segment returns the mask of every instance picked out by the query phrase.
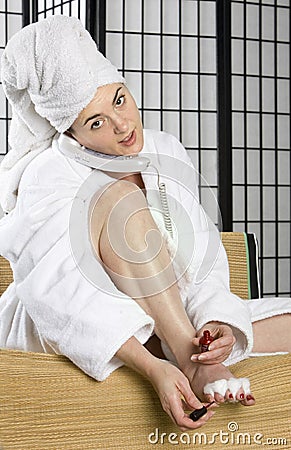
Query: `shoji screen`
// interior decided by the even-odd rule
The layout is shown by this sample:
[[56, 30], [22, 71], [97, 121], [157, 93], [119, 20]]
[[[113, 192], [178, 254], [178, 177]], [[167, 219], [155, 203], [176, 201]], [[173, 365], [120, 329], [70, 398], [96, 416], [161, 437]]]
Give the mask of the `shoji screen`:
[[32, 15], [34, 20], [40, 20], [51, 15], [60, 14], [70, 16], [74, 16], [80, 18], [85, 25], [85, 16], [86, 4], [85, 0], [34, 0], [32, 3]]
[[201, 175], [201, 195], [202, 203], [213, 220], [217, 222], [217, 134], [216, 67], [216, 1], [176, 0], [106, 0], [106, 54], [124, 74], [128, 84], [136, 99], [146, 128], [162, 129], [171, 133], [181, 140], [187, 149], [197, 169]]
[[[14, 34], [22, 27], [22, 0], [0, 0], [0, 56], [1, 56], [8, 40]], [[10, 109], [4, 95], [2, 85], [0, 85], [0, 161], [8, 150], [8, 135], [9, 121], [11, 117]]]
[[260, 250], [261, 278], [264, 295], [290, 295], [290, 266], [291, 244], [290, 189], [291, 167], [290, 143], [290, 0], [263, 0], [261, 1], [232, 1], [232, 86], [233, 200], [234, 211], [233, 224], [234, 230], [246, 230], [255, 232], [259, 240]]

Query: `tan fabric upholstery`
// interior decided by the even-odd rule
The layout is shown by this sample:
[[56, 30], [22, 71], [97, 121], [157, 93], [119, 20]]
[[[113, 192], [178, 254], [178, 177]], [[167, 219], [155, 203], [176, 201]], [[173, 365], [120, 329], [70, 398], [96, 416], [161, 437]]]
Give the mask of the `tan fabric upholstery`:
[[[115, 450], [138, 450], [156, 448], [168, 450], [176, 447], [181, 448], [214, 449], [231, 448], [236, 450], [242, 448], [257, 450], [259, 445], [266, 444], [268, 448], [285, 449], [291, 448], [290, 420], [291, 414], [290, 389], [291, 355], [254, 358], [236, 364], [232, 369], [235, 375], [250, 377], [257, 404], [253, 407], [244, 407], [239, 404], [226, 404], [217, 408], [215, 415], [209, 423], [195, 432], [182, 433], [172, 423], [168, 417], [162, 410], [157, 396], [150, 384], [139, 375], [124, 367], [114, 372], [106, 381], [99, 383], [84, 374], [68, 360], [61, 356], [22, 352], [10, 350], [0, 350], [0, 448], [7, 450], [13, 449], [24, 450], [42, 449], [57, 450], [90, 449]], [[229, 255], [237, 253], [240, 246], [241, 236], [234, 234], [230, 236], [223, 236], [224, 245], [232, 247], [227, 249]], [[230, 269], [235, 271], [235, 279], [243, 279], [238, 274], [244, 265], [242, 262], [235, 263], [235, 257]], [[0, 258], [2, 286], [9, 281], [7, 277], [7, 269], [3, 269], [4, 258]], [[196, 445], [187, 443], [189, 439], [196, 441]], [[273, 445], [269, 445], [268, 439], [273, 439]]]
[[0, 296], [5, 291], [8, 286], [13, 280], [13, 276], [11, 268], [9, 262], [1, 256], [0, 257]]
[[248, 270], [246, 254], [246, 249], [245, 238], [244, 233], [234, 232], [225, 232], [221, 234], [222, 241], [226, 250], [231, 274], [230, 281], [230, 287], [232, 292], [236, 294], [240, 297], [244, 299], [249, 299], [248, 286]]

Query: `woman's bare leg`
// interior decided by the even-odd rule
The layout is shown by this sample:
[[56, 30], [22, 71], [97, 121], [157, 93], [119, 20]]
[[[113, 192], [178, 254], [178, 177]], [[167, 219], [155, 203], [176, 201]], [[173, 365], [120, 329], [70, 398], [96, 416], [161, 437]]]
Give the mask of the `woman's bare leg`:
[[[193, 353], [193, 345], [192, 341], [196, 332], [187, 315], [183, 306], [167, 249], [147, 207], [147, 203], [141, 191], [130, 183], [118, 182], [111, 186], [98, 201], [93, 211], [91, 224], [92, 242], [108, 273], [119, 289], [137, 301], [141, 306], [155, 321], [155, 333], [168, 346], [175, 357], [179, 367], [188, 378], [194, 391], [199, 397], [203, 399], [203, 388], [206, 383], [215, 381], [222, 378], [229, 379], [233, 375], [223, 364], [207, 365], [192, 362], [190, 358]], [[224, 401], [221, 396], [215, 395], [216, 401]], [[244, 404], [250, 405], [255, 402], [244, 400]], [[242, 389], [237, 396], [241, 401]], [[125, 245], [124, 250], [120, 242]], [[127, 197], [126, 201], [122, 200]], [[121, 229], [122, 233], [118, 234]]]
[[291, 352], [290, 330], [291, 328], [291, 314], [284, 314], [275, 316], [255, 322], [253, 324], [254, 341], [253, 352], [263, 353], [278, 352]]
[[[119, 289], [135, 299], [155, 321], [155, 331], [158, 337], [169, 346], [174, 355], [177, 355], [177, 361], [179, 365], [184, 365], [186, 350], [189, 355], [193, 354], [193, 347], [192, 340], [195, 336], [196, 332], [189, 320], [181, 301], [170, 259], [162, 238], [148, 209], [147, 204], [141, 190], [135, 187], [132, 183], [118, 182], [109, 187], [96, 204], [96, 220], [92, 219], [92, 241], [108, 273]], [[115, 246], [115, 239], [124, 244], [125, 248]], [[108, 205], [112, 204], [112, 195], [117, 205], [109, 210]], [[118, 198], [124, 199], [127, 195], [127, 200], [117, 203]], [[182, 344], [184, 352], [180, 351]], [[104, 224], [101, 229], [100, 222]], [[125, 205], [130, 205], [128, 210]], [[145, 292], [147, 297], [142, 297]], [[150, 240], [149, 246], [146, 240]], [[151, 248], [156, 249], [152, 253]], [[113, 235], [117, 232], [117, 237]]]

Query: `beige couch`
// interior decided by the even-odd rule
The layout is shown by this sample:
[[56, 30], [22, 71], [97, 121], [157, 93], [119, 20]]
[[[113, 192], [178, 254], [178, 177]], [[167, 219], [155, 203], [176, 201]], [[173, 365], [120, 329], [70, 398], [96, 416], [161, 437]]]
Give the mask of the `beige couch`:
[[[251, 380], [252, 386], [257, 402], [254, 407], [244, 407], [239, 404], [226, 404], [217, 408], [215, 415], [207, 425], [193, 432], [182, 433], [170, 420], [162, 410], [157, 396], [150, 384], [139, 375], [125, 367], [116, 371], [105, 381], [100, 383], [85, 375], [67, 359], [61, 356], [22, 352], [2, 349], [0, 353], [0, 448], [25, 450], [100, 449], [136, 450], [156, 448], [165, 449], [179, 448], [214, 449], [231, 448], [236, 450], [241, 448], [256, 449], [265, 444], [267, 448], [282, 449], [291, 449], [290, 419], [291, 415], [290, 386], [291, 359], [289, 355], [268, 357], [252, 358], [232, 366], [233, 373], [238, 376], [248, 376]], [[245, 239], [243, 233], [222, 233], [223, 241], [228, 253], [231, 270], [231, 282], [232, 290], [245, 299], [248, 295], [248, 270], [246, 256]], [[11, 280], [11, 272], [6, 260], [0, 257], [0, 295]]]

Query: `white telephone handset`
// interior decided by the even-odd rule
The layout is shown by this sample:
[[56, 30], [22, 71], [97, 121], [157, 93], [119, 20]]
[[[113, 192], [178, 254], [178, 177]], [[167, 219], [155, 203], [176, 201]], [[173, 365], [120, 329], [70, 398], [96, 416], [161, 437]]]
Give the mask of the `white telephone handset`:
[[82, 146], [74, 139], [64, 134], [61, 134], [58, 139], [59, 149], [63, 155], [71, 158], [80, 163], [89, 167], [104, 171], [113, 172], [136, 173], [142, 172], [149, 166], [150, 162], [148, 158], [137, 155], [113, 156], [100, 153]]
[[[151, 163], [150, 159], [139, 155], [113, 156], [100, 153], [82, 146], [74, 139], [64, 134], [60, 134], [58, 139], [59, 149], [63, 155], [89, 167], [109, 172], [126, 173], [138, 173], [147, 169]], [[163, 213], [165, 226], [170, 235], [173, 236], [172, 224], [169, 212], [165, 184], [158, 181], [158, 185]], [[155, 169], [158, 174], [158, 179], [159, 181], [159, 173], [156, 167]]]

